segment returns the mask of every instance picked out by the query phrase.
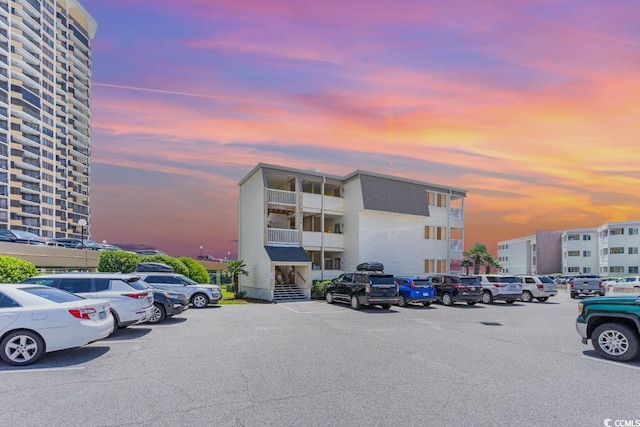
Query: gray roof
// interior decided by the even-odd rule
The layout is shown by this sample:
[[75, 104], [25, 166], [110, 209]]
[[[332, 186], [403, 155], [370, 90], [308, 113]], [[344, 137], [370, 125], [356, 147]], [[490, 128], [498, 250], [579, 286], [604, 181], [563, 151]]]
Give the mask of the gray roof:
[[271, 261], [286, 262], [286, 261], [293, 262], [311, 262], [309, 257], [303, 248], [299, 247], [291, 246], [265, 246], [265, 249], [267, 252]]
[[372, 210], [405, 214], [424, 216], [429, 216], [429, 209], [425, 185], [410, 182], [406, 182], [375, 176], [362, 174], [360, 178], [362, 189], [363, 204], [365, 209]]

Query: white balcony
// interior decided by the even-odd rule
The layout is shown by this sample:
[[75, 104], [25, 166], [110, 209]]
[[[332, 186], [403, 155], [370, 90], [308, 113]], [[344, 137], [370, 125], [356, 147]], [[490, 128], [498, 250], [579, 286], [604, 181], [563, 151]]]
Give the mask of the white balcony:
[[313, 232], [305, 231], [302, 235], [302, 246], [308, 250], [320, 249], [324, 246], [325, 249], [336, 250], [340, 251], [344, 250], [344, 237], [342, 234]]
[[456, 219], [460, 220], [464, 219], [463, 212], [465, 212], [461, 209], [457, 208], [451, 208], [450, 213], [450, 218], [452, 219]]
[[267, 228], [267, 244], [276, 245], [283, 245], [298, 246], [300, 242], [299, 241], [299, 234], [298, 230], [291, 229]]
[[295, 207], [297, 203], [296, 192], [287, 191], [272, 189], [267, 188], [267, 203], [271, 204], [291, 207]]
[[455, 251], [462, 251], [464, 250], [463, 245], [463, 241], [458, 239], [451, 239], [450, 242], [450, 250]]
[[342, 198], [331, 196], [323, 196], [319, 194], [302, 193], [302, 209], [306, 212], [321, 212], [323, 208], [326, 214], [340, 215], [344, 215], [344, 199]]

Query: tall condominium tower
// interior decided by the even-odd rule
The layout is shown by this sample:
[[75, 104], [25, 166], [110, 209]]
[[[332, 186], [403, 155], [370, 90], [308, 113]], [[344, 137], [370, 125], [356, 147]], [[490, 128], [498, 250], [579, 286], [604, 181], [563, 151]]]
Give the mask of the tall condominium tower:
[[77, 0], [0, 0], [0, 228], [30, 231], [47, 238], [60, 237], [80, 237], [86, 224], [90, 224], [90, 118], [92, 54], [91, 41], [98, 25]]

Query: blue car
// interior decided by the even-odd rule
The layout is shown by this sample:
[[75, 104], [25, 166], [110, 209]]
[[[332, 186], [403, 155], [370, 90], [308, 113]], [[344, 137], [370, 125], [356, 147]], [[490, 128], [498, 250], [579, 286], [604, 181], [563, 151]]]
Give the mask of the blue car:
[[394, 282], [398, 285], [399, 293], [398, 306], [403, 307], [410, 303], [420, 303], [426, 306], [430, 306], [436, 299], [436, 289], [433, 283], [429, 279], [425, 278], [401, 277], [396, 277]]

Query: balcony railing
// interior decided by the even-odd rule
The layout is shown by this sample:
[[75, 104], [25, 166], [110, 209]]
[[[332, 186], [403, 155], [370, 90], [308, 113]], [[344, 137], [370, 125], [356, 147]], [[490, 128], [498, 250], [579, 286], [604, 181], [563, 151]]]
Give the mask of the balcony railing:
[[299, 234], [298, 230], [293, 229], [289, 229], [267, 228], [267, 244], [289, 245], [298, 246], [299, 244]]
[[463, 216], [463, 210], [458, 208], [451, 208], [450, 213], [450, 218], [453, 219], [460, 219], [460, 220], [464, 219]]
[[290, 206], [296, 206], [296, 192], [287, 191], [272, 189], [267, 189], [267, 199], [268, 203]]

